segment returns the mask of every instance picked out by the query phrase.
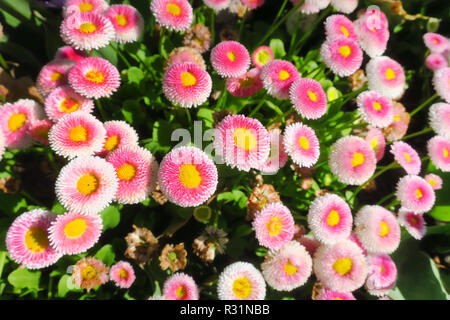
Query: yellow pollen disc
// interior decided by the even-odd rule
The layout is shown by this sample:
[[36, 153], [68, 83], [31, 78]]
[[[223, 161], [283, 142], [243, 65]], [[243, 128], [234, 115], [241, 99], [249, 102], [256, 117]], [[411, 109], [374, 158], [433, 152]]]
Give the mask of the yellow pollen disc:
[[123, 279], [127, 279], [128, 277], [128, 271], [124, 270], [125, 269], [120, 269], [118, 273], [118, 276]]
[[269, 222], [266, 223], [266, 225], [268, 232], [270, 236], [277, 236], [281, 231], [283, 226], [280, 219], [277, 217], [272, 217]]
[[380, 273], [383, 274], [386, 272], [386, 268], [383, 266], [381, 266], [380, 269]]
[[63, 79], [63, 75], [61, 73], [57, 72], [53, 72], [51, 76], [51, 80], [55, 82], [59, 81]]
[[175, 292], [177, 296], [178, 297], [182, 299], [186, 297], [187, 293], [187, 291], [185, 287], [183, 286], [179, 286], [176, 290], [176, 292]]
[[382, 109], [382, 105], [378, 102], [376, 101], [374, 102], [373, 103], [373, 109], [378, 111]]
[[349, 258], [340, 258], [335, 261], [333, 265], [333, 269], [338, 273], [343, 276], [344, 276], [350, 272], [353, 264], [351, 259]]
[[327, 224], [332, 227], [338, 225], [340, 221], [340, 217], [339, 213], [335, 210], [331, 210], [329, 214], [328, 215], [327, 220]]
[[119, 14], [115, 16], [115, 19], [118, 25], [123, 27], [127, 25], [128, 23], [128, 21], [125, 15], [121, 14]]
[[120, 140], [119, 136], [115, 135], [114, 136], [110, 136], [105, 142], [104, 148], [108, 151], [112, 151], [113, 150], [117, 147], [120, 142]]
[[263, 50], [259, 52], [257, 56], [257, 61], [261, 64], [266, 64], [268, 61], [270, 56], [268, 52], [265, 50]]
[[16, 113], [11, 116], [8, 121], [8, 129], [12, 132], [14, 132], [18, 130], [25, 125], [27, 118], [26, 114], [20, 113]]
[[309, 90], [307, 91], [308, 97], [309, 97], [311, 101], [316, 102], [317, 102], [318, 98], [317, 95], [313, 92]]
[[284, 270], [287, 275], [290, 276], [294, 274], [298, 271], [298, 268], [294, 266], [291, 264], [289, 258], [288, 260], [284, 266], [283, 267]]
[[433, 188], [436, 184], [436, 181], [433, 179], [429, 179], [428, 182]]
[[184, 72], [182, 73], [181, 74], [181, 81], [183, 86], [186, 87], [194, 86], [196, 84], [197, 80], [196, 78], [192, 73], [188, 72]]
[[385, 73], [385, 76], [387, 80], [392, 80], [396, 78], [396, 74], [394, 70], [390, 68], [388, 68]]
[[249, 280], [243, 277], [241, 277], [236, 279], [233, 283], [232, 289], [234, 293], [238, 298], [245, 299], [249, 297], [252, 289], [251, 284]]
[[89, 195], [93, 193], [97, 190], [99, 185], [99, 181], [97, 177], [95, 175], [91, 174], [83, 174], [85, 175], [81, 176], [77, 182], [77, 190], [81, 193], [85, 195]]
[[95, 32], [97, 29], [96, 25], [92, 23], [88, 22], [81, 24], [78, 30], [82, 33], [88, 34], [91, 33]]
[[103, 83], [105, 80], [103, 73], [99, 72], [100, 71], [91, 70], [85, 74], [85, 78], [89, 81], [94, 83], [99, 84]]
[[235, 145], [246, 151], [249, 151], [255, 149], [257, 145], [257, 141], [255, 136], [250, 131], [245, 128], [238, 128], [233, 130], [234, 141]]
[[436, 45], [437, 43], [438, 45], [439, 41], [438, 39], [434, 39], [433, 41]]
[[410, 162], [412, 161], [410, 155], [408, 153], [404, 153], [404, 156], [408, 163], [412, 163]]
[[350, 56], [351, 52], [352, 52], [350, 47], [348, 46], [343, 46], [339, 48], [339, 52], [342, 56], [346, 58]]
[[401, 121], [402, 119], [399, 114], [398, 114], [394, 116], [394, 121]]
[[418, 220], [414, 217], [411, 218], [411, 223], [415, 225], [418, 223]]
[[61, 102], [60, 107], [60, 109], [62, 112], [71, 113], [78, 110], [79, 108], [79, 103], [75, 100], [70, 98], [66, 98]]
[[290, 78], [290, 74], [286, 71], [285, 70], [281, 70], [279, 73], [279, 80], [284, 81]]
[[348, 29], [343, 26], [341, 26], [340, 29], [341, 33], [346, 37], [349, 37], [349, 33]]
[[169, 3], [166, 8], [167, 8], [167, 11], [174, 16], [179, 16], [181, 13], [181, 9], [177, 4], [173, 3]]
[[247, 87], [246, 88], [250, 87], [254, 84], [255, 80], [253, 78], [249, 77], [246, 77], [238, 80], [240, 85], [243, 87]]
[[423, 194], [421, 190], [420, 189], [416, 189], [416, 191], [415, 191], [417, 199], [418, 199], [420, 200], [423, 196]]
[[448, 148], [443, 148], [443, 156], [446, 158], [448, 158], [449, 154], [448, 150], [446, 149]]
[[78, 126], [71, 129], [70, 128], [69, 137], [70, 139], [75, 142], [87, 141], [88, 137], [88, 132], [85, 127], [79, 126]]
[[335, 297], [335, 298], [332, 299], [334, 300], [343, 300], [343, 299], [339, 297]]
[[81, 272], [81, 276], [83, 280], [90, 280], [96, 277], [97, 276], [97, 272], [95, 268], [93, 266], [89, 265], [85, 267], [84, 267], [82, 271]]
[[300, 137], [298, 141], [301, 148], [305, 150], [308, 150], [309, 148], [309, 143], [308, 139], [304, 137]]
[[230, 51], [230, 52], [227, 53], [227, 56], [230, 61], [233, 62], [236, 60], [236, 56], [235, 53]]
[[93, 10], [94, 6], [90, 3], [86, 2], [84, 2], [79, 5], [79, 10], [82, 12], [88, 12], [92, 10]]
[[37, 227], [31, 227], [25, 234], [25, 244], [28, 249], [32, 252], [42, 252], [47, 248], [49, 243], [47, 234], [43, 228], [35, 226]]
[[180, 172], [179, 179], [183, 186], [184, 186], [188, 188], [196, 188], [200, 185], [202, 181], [202, 176], [201, 178], [200, 174], [195, 165], [189, 164], [183, 164], [180, 169]]
[[389, 234], [390, 230], [389, 231], [389, 227], [386, 222], [382, 221], [380, 224], [380, 230], [379, 235], [382, 237], [384, 237]]
[[378, 144], [376, 138], [373, 138], [371, 141], [371, 145], [372, 149], [376, 150]]
[[130, 181], [131, 180], [135, 177], [136, 173], [136, 167], [128, 163], [125, 163], [117, 169], [116, 168], [116, 173], [119, 179], [122, 180]]
[[82, 235], [83, 235], [87, 228], [87, 225], [84, 219], [78, 218], [68, 223], [64, 228], [64, 232], [67, 237], [72, 239], [77, 238], [78, 238]]
[[363, 164], [364, 164], [365, 160], [364, 155], [361, 153], [357, 152], [353, 154], [352, 160], [351, 165], [352, 163], [352, 167], [357, 167]]

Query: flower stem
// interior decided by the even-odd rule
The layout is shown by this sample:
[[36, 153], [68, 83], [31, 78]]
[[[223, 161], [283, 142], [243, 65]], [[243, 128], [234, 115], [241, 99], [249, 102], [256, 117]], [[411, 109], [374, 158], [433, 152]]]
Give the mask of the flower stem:
[[396, 194], [393, 193], [389, 194], [381, 199], [381, 200], [376, 203], [376, 205], [381, 205], [385, 202], [393, 197], [395, 197], [395, 195]]
[[248, 10], [246, 10], [243, 17], [242, 17], [239, 30], [239, 34], [238, 37], [239, 41], [242, 41], [242, 35], [245, 23], [245, 21], [247, 16]]
[[130, 68], [131, 66], [130, 62], [125, 58], [127, 57], [125, 57], [117, 46], [118, 45], [115, 45], [111, 44], [111, 46], [116, 52], [125, 64], [128, 67], [126, 68]]
[[210, 28], [211, 36], [211, 46], [213, 47], [215, 43], [215, 12], [212, 8], [211, 11], [211, 24]]
[[100, 101], [101, 100], [95, 100], [95, 102], [100, 113], [102, 117], [103, 122], [104, 121], [108, 120], [108, 118], [106, 114]]
[[427, 100], [411, 112], [410, 111], [410, 115], [411, 117], [417, 113], [422, 109], [432, 102], [437, 98], [440, 97], [436, 94], [435, 94], [432, 96]]
[[267, 92], [261, 99], [261, 100], [258, 104], [252, 111], [249, 116], [250, 117], [251, 117], [259, 111], [259, 110], [265, 102], [266, 100]]
[[[432, 128], [428, 128], [430, 127], [426, 128], [421, 131], [413, 133], [409, 135], [405, 136], [401, 139], [399, 140], [406, 140], [414, 137], [419, 136], [423, 134], [425, 134], [432, 131]], [[389, 145], [396, 141], [390, 141], [386, 144]]]

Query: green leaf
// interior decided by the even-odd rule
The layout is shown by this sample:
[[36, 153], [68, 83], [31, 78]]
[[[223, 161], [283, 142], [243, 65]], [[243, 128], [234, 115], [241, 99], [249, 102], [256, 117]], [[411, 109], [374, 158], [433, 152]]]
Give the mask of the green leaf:
[[249, 225], [243, 224], [241, 225], [239, 225], [236, 229], [233, 236], [237, 238], [242, 237], [244, 237], [251, 233], [253, 231], [251, 227]]
[[145, 76], [143, 72], [143, 71], [138, 68], [133, 66], [134, 67], [129, 68], [127, 73], [128, 79], [129, 82], [138, 84], [143, 80]]
[[27, 288], [28, 289], [39, 289], [39, 283], [41, 272], [39, 271], [30, 271], [27, 269], [23, 269], [19, 267], [8, 275], [8, 281], [14, 288], [19, 289]]
[[61, 277], [58, 283], [58, 287], [57, 296], [58, 297], [62, 298], [66, 296], [69, 291], [71, 290], [68, 286], [68, 282], [73, 283], [72, 278], [72, 277], [66, 274]]
[[114, 254], [112, 245], [108, 244], [104, 246], [93, 256], [98, 259], [103, 261], [107, 266], [109, 266], [113, 264], [115, 259], [115, 252]]
[[450, 222], [450, 205], [439, 205], [434, 207], [430, 214], [432, 217], [438, 220], [446, 222]]
[[272, 48], [274, 55], [275, 59], [279, 59], [285, 56], [286, 54], [283, 41], [279, 39], [272, 39], [269, 46]]
[[106, 208], [102, 211], [100, 213], [101, 217], [103, 221], [103, 230], [109, 229], [110, 228], [114, 228], [119, 224], [120, 220], [120, 212], [116, 207], [111, 205]]
[[256, 249], [255, 254], [260, 257], [264, 257], [267, 254], [268, 250], [267, 248], [259, 247], [260, 248]]

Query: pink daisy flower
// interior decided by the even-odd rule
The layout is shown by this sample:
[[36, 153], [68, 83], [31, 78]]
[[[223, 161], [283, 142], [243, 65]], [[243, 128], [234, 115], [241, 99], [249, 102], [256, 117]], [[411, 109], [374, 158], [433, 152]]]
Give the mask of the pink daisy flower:
[[116, 285], [121, 288], [130, 288], [131, 286], [134, 282], [136, 278], [133, 268], [130, 263], [129, 263], [125, 261], [119, 261], [119, 262], [113, 265], [110, 270], [109, 275], [111, 280], [113, 280]]
[[60, 33], [62, 40], [67, 44], [72, 46], [76, 49], [83, 50], [91, 50], [105, 47], [115, 38], [115, 31], [113, 25], [106, 17], [101, 14], [93, 13], [77, 13], [65, 17], [61, 24]]
[[407, 174], [416, 175], [420, 174], [421, 166], [421, 160], [416, 150], [415, 150], [408, 144], [402, 141], [397, 141], [392, 144], [390, 152], [394, 155], [395, 160], [404, 168]]
[[78, 157], [70, 162], [62, 168], [56, 181], [56, 194], [59, 201], [64, 207], [70, 211], [86, 214], [94, 214], [100, 212], [110, 204], [114, 198], [118, 188], [118, 180], [113, 166], [104, 159], [97, 157]]
[[435, 71], [439, 70], [439, 69], [448, 67], [448, 61], [446, 57], [445, 58], [442, 54], [434, 53], [430, 53], [425, 60], [425, 64], [430, 70]]
[[28, 133], [33, 140], [37, 141], [42, 144], [47, 145], [49, 145], [48, 135], [49, 131], [53, 125], [55, 123], [47, 119], [43, 119], [45, 120], [40, 120], [33, 122], [30, 126], [28, 130]]
[[376, 91], [389, 98], [396, 99], [400, 98], [403, 94], [405, 90], [405, 74], [401, 65], [397, 62], [390, 58], [385, 56], [377, 57], [370, 60], [366, 67], [366, 71], [368, 79], [368, 85], [370, 90]]
[[214, 143], [214, 147], [217, 155], [222, 157], [226, 164], [233, 168], [235, 167], [243, 171], [248, 171], [252, 168], [259, 168], [268, 158], [270, 151], [270, 134], [258, 120], [240, 115], [229, 115], [222, 120], [216, 127]]
[[332, 244], [348, 238], [351, 233], [353, 220], [351, 210], [348, 204], [340, 197], [334, 194], [326, 194], [328, 195], [318, 197], [311, 203], [308, 214], [308, 225], [312, 233], [316, 239], [325, 244]]
[[387, 140], [392, 141], [398, 140], [404, 137], [408, 129], [410, 121], [410, 116], [408, 112], [406, 112], [405, 108], [401, 103], [394, 102], [394, 118], [392, 124], [383, 130]]
[[[305, 2], [300, 7], [300, 11], [302, 14], [309, 15], [314, 14], [320, 12], [320, 8], [314, 4], [309, 1], [305, 0]], [[291, 0], [291, 3], [292, 1], [294, 5], [296, 5], [302, 0]]]
[[168, 278], [164, 284], [163, 289], [163, 293], [164, 297], [168, 300], [199, 300], [199, 291], [197, 285], [192, 277], [186, 274], [178, 272], [174, 274]]
[[52, 222], [56, 217], [56, 215], [48, 211], [36, 209], [24, 213], [16, 218], [8, 230], [6, 236], [6, 246], [11, 259], [29, 269], [40, 269], [56, 263], [61, 256], [49, 242], [48, 230]]
[[255, 268], [252, 264], [245, 262], [236, 262], [227, 266], [220, 275], [217, 285], [218, 296], [219, 300], [264, 300], [266, 293], [266, 285], [263, 276], [260, 271]]
[[99, 240], [103, 228], [102, 219], [98, 214], [87, 215], [74, 212], [69, 212], [62, 215], [59, 214], [49, 229], [49, 238], [52, 245], [55, 249], [62, 254], [67, 254], [72, 255], [82, 253], [94, 246]]
[[334, 291], [327, 288], [319, 288], [317, 296], [316, 294], [315, 300], [356, 300], [352, 293], [346, 293]]
[[195, 49], [190, 47], [180, 47], [173, 50], [169, 55], [165, 64], [165, 69], [173, 65], [181, 63], [194, 63], [200, 67], [204, 70], [206, 70], [206, 65], [201, 53]]
[[212, 87], [212, 81], [210, 76], [206, 71], [196, 64], [190, 63], [181, 63], [179, 64], [174, 64], [168, 68], [164, 75], [163, 82], [163, 90], [164, 94], [169, 101], [174, 104], [179, 105], [184, 108], [189, 108], [198, 106], [206, 102], [211, 93]]
[[88, 55], [83, 51], [72, 48], [74, 47], [68, 46], [63, 46], [58, 49], [55, 55], [55, 60], [63, 59], [67, 59], [76, 62], [78, 62], [83, 59], [88, 57]]
[[64, 85], [59, 87], [55, 89], [49, 94], [45, 100], [45, 111], [47, 115], [51, 120], [56, 121], [65, 115], [79, 110], [88, 113], [93, 113], [94, 105], [93, 101], [82, 96], [77, 93], [68, 85]]
[[305, 247], [305, 248], [310, 255], [312, 257], [313, 257], [316, 251], [321, 245], [321, 243], [311, 235], [302, 235], [300, 238], [296, 239], [301, 245]]
[[394, 288], [396, 283], [397, 275], [397, 270], [396, 266], [394, 262], [388, 255], [384, 254], [375, 254], [367, 256], [368, 272], [367, 278], [365, 283], [365, 287], [370, 294], [381, 297], [388, 294], [390, 290]]
[[291, 62], [283, 60], [274, 60], [266, 64], [265, 64], [261, 71], [261, 75], [260, 76], [263, 82], [263, 87], [267, 90], [269, 94], [278, 99], [287, 100], [290, 96], [290, 89], [291, 85], [301, 77], [300, 74], [296, 68]]
[[203, 203], [213, 195], [216, 189], [218, 181], [218, 175], [216, 166], [206, 153], [195, 147], [180, 147], [173, 150], [166, 155], [161, 162], [158, 174], [158, 179], [161, 190], [170, 201], [182, 207], [194, 207]]
[[363, 54], [356, 41], [345, 37], [341, 37], [333, 39], [327, 39], [321, 47], [320, 55], [327, 66], [329, 68], [336, 74], [342, 77], [350, 76], [352, 74], [360, 68], [363, 60]]
[[111, 5], [107, 10], [104, 15], [109, 19], [113, 26], [115, 30], [115, 41], [121, 43], [125, 43], [134, 42], [138, 40], [143, 31], [144, 27], [144, 21], [142, 15], [133, 7], [129, 5]]
[[332, 173], [337, 176], [340, 182], [352, 185], [361, 185], [366, 181], [374, 174], [376, 167], [376, 162], [375, 153], [371, 147], [366, 141], [359, 137], [353, 136], [346, 137], [343, 137], [338, 140], [332, 145], [329, 160], [329, 165]]
[[30, 99], [21, 99], [13, 103], [5, 103], [0, 108], [0, 130], [3, 132], [6, 145], [8, 149], [22, 149], [30, 147], [32, 144], [32, 140], [28, 133], [29, 127], [35, 122], [43, 118], [43, 111], [39, 104]]
[[400, 208], [398, 215], [398, 220], [399, 224], [405, 228], [412, 237], [418, 240], [422, 239], [426, 233], [426, 223], [422, 214], [417, 214], [412, 211], [407, 210]]
[[79, 156], [89, 156], [101, 151], [104, 144], [105, 143], [106, 131], [103, 126], [103, 124], [92, 115], [81, 111], [76, 111], [63, 117], [53, 126], [49, 132], [49, 142], [52, 149], [59, 155], [69, 159]]
[[226, 78], [226, 84], [227, 90], [234, 96], [242, 98], [248, 97], [253, 95], [258, 92], [263, 88], [263, 84], [260, 78], [260, 69], [256, 68], [251, 69], [243, 75], [239, 77], [235, 78]]
[[269, 132], [271, 141], [270, 148], [270, 153], [268, 158], [259, 169], [265, 174], [273, 174], [277, 172], [280, 168], [284, 167], [288, 159], [288, 156], [285, 150], [284, 146], [282, 142], [283, 137], [279, 129], [274, 129]]
[[442, 68], [438, 70], [434, 73], [433, 81], [434, 87], [436, 91], [437, 94], [448, 103], [450, 103], [450, 67], [445, 67], [447, 68]]
[[268, 63], [272, 62], [274, 59], [274, 54], [272, 48], [268, 46], [260, 46], [253, 52], [252, 57], [252, 62], [254, 66], [260, 69], [261, 69]]
[[381, 10], [375, 9], [366, 9], [357, 20], [353, 22], [358, 39], [359, 44], [364, 51], [372, 58], [380, 56], [385, 52], [390, 35], [388, 25], [388, 21], [386, 15]]
[[355, 217], [355, 232], [359, 240], [365, 249], [370, 253], [383, 253], [390, 254], [396, 250], [400, 242], [400, 236], [401, 230], [394, 215], [389, 211], [378, 205], [364, 205], [359, 211]]
[[158, 170], [158, 164], [151, 152], [146, 149], [135, 146], [124, 146], [108, 154], [106, 160], [113, 165], [116, 171], [116, 174], [119, 179], [119, 186], [116, 195], [116, 199], [118, 203], [127, 204], [136, 204], [146, 199], [156, 186]]
[[190, 4], [187, 0], [152, 0], [150, 7], [151, 10], [156, 19], [157, 23], [166, 28], [170, 30], [180, 31], [184, 31], [188, 29], [192, 23], [193, 19], [193, 10]]
[[104, 97], [109, 97], [120, 87], [120, 75], [116, 67], [106, 60], [101, 58], [90, 57], [83, 60], [76, 64], [70, 71], [68, 75], [68, 81], [72, 88], [79, 94], [85, 97], [98, 99]]
[[379, 128], [383, 128], [389, 126], [393, 122], [394, 118], [394, 109], [392, 101], [388, 98], [382, 95], [375, 91], [363, 91], [357, 98], [358, 111], [364, 120], [371, 125]]
[[266, 256], [264, 261], [261, 265], [262, 273], [267, 283], [273, 288], [279, 291], [291, 291], [305, 284], [312, 272], [312, 260], [310, 256], [303, 246], [298, 241], [291, 241], [278, 250], [276, 251], [271, 250]]
[[434, 190], [438, 190], [442, 189], [443, 181], [441, 177], [435, 174], [429, 174], [424, 177], [424, 178], [431, 186], [433, 189]]
[[62, 9], [63, 16], [66, 17], [75, 13], [81, 13], [85, 12], [102, 14], [108, 7], [107, 1], [101, 0], [68, 0], [65, 4]]
[[97, 155], [103, 157], [107, 156], [111, 152], [125, 146], [138, 146], [138, 142], [139, 138], [134, 128], [124, 121], [116, 120], [111, 121], [106, 121], [103, 125], [106, 131], [106, 139], [101, 152], [96, 154]]
[[428, 211], [433, 207], [435, 200], [435, 193], [433, 189], [426, 180], [418, 176], [412, 175], [408, 175], [403, 177], [398, 181], [397, 186], [396, 197], [400, 200], [401, 204], [405, 209], [410, 210], [418, 214], [422, 214]]
[[61, 60], [56, 60], [52, 61], [43, 67], [40, 72], [36, 80], [36, 86], [39, 92], [44, 98], [57, 87], [67, 84], [67, 77], [69, 70], [76, 64], [71, 60], [63, 59]]
[[203, 0], [204, 4], [210, 8], [215, 10], [217, 12], [228, 8], [230, 4], [231, 0]]
[[367, 255], [367, 251], [363, 246], [361, 242], [359, 240], [355, 232], [352, 232], [348, 239], [349, 240], [353, 242], [358, 245], [359, 248], [363, 251], [364, 255]]
[[350, 14], [351, 13], [357, 8], [358, 4], [358, 0], [331, 0], [331, 5], [338, 11], [346, 14]]
[[93, 257], [87, 257], [78, 261], [74, 266], [72, 272], [72, 280], [75, 285], [80, 288], [87, 289], [88, 293], [92, 289], [96, 288], [101, 285], [106, 283], [109, 279], [108, 274], [108, 269], [105, 264], [101, 261]]
[[367, 133], [365, 140], [372, 148], [375, 152], [376, 160], [379, 161], [383, 158], [385, 152], [386, 142], [385, 138], [381, 130], [376, 128], [371, 128]]
[[283, 144], [286, 151], [293, 161], [295, 163], [302, 167], [311, 167], [318, 161], [320, 154], [320, 148], [319, 141], [313, 129], [301, 123], [294, 123], [285, 128]]
[[319, 82], [313, 79], [302, 78], [296, 81], [291, 85], [290, 90], [290, 99], [294, 106], [301, 116], [307, 119], [317, 119], [321, 117], [326, 113], [327, 109], [327, 99], [326, 94]]
[[214, 47], [211, 52], [211, 62], [214, 69], [220, 76], [225, 77], [240, 77], [246, 73], [250, 66], [250, 57], [249, 53], [245, 47], [238, 42], [234, 41], [223, 41]]
[[429, 50], [433, 53], [442, 53], [448, 49], [449, 42], [447, 38], [437, 33], [434, 33], [431, 32], [424, 34], [423, 39], [425, 44]]
[[253, 10], [263, 5], [265, 1], [266, 0], [241, 0], [242, 4], [246, 6], [252, 10]]
[[435, 136], [429, 140], [427, 144], [428, 154], [431, 159], [433, 164], [439, 169], [445, 172], [450, 171], [450, 140], [445, 138], [441, 136]]
[[351, 20], [344, 15], [339, 14], [335, 14], [328, 17], [325, 22], [325, 31], [327, 39], [335, 39], [341, 37], [348, 38], [357, 42], [358, 38], [355, 32], [355, 29]]
[[262, 210], [257, 213], [252, 225], [255, 231], [257, 239], [260, 245], [275, 250], [279, 249], [293, 239], [294, 231], [294, 220], [288, 208], [281, 203], [277, 202], [278, 203], [271, 203], [265, 206]]
[[348, 240], [343, 240], [332, 245], [324, 245], [318, 248], [313, 259], [313, 270], [318, 280], [325, 286], [335, 291], [347, 293], [355, 290], [361, 287], [366, 279], [367, 271], [366, 261], [362, 251], [356, 244]]
[[0, 130], [0, 162], [2, 159], [4, 154], [6, 149], [5, 150], [6, 146], [5, 137], [2, 130]]

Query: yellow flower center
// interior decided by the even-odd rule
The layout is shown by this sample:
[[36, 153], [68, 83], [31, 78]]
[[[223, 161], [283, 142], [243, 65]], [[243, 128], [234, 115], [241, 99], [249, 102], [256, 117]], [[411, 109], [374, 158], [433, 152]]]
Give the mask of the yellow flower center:
[[120, 142], [120, 140], [119, 136], [115, 135], [108, 137], [107, 140], [106, 139], [104, 147], [107, 151], [111, 151], [113, 150], [117, 147]]
[[175, 292], [178, 298], [183, 299], [186, 297], [187, 293], [187, 291], [185, 287], [183, 286], [179, 286], [176, 290], [176, 292]]
[[419, 199], [419, 200], [423, 197], [423, 193], [421, 189], [416, 189], [415, 191], [417, 199]]
[[81, 193], [85, 195], [89, 195], [93, 193], [98, 189], [99, 185], [99, 181], [97, 177], [95, 175], [91, 174], [85, 174], [79, 178], [77, 182], [77, 190]]
[[443, 148], [443, 156], [446, 158], [448, 158], [449, 154], [448, 150], [446, 149], [448, 148]]
[[339, 48], [339, 52], [342, 56], [346, 58], [350, 56], [351, 52], [352, 52], [350, 47], [348, 46], [343, 46]]
[[270, 236], [276, 236], [281, 232], [283, 225], [278, 217], [273, 217], [266, 223], [266, 227]]
[[334, 262], [333, 267], [334, 270], [341, 275], [344, 276], [350, 272], [353, 264], [351, 259], [349, 258], [339, 258]]
[[78, 30], [82, 33], [87, 34], [95, 32], [97, 30], [97, 26], [94, 24], [90, 22], [86, 22], [81, 24]]
[[79, 105], [78, 101], [75, 100], [70, 98], [64, 98], [60, 105], [60, 109], [62, 112], [71, 113], [79, 109]]
[[386, 272], [386, 268], [382, 265], [380, 268], [380, 273], [383, 274]]
[[396, 114], [394, 117], [394, 121], [401, 121], [402, 119], [400, 115], [401, 114]]
[[181, 81], [183, 86], [186, 87], [194, 86], [196, 84], [197, 80], [196, 78], [192, 73], [188, 72], [184, 72], [182, 73], [181, 74]]
[[252, 150], [256, 148], [257, 144], [257, 142], [256, 138], [251, 132], [251, 131], [245, 128], [238, 128], [233, 131], [234, 141], [235, 145], [246, 151]]
[[83, 280], [90, 280], [96, 277], [97, 275], [97, 271], [93, 266], [89, 265], [85, 267], [84, 267], [82, 271], [81, 272], [81, 276]]
[[389, 227], [386, 222], [382, 221], [380, 224], [380, 230], [379, 235], [382, 237], [384, 237], [389, 234], [390, 230], [389, 231]]
[[268, 52], [265, 50], [263, 50], [259, 52], [257, 56], [257, 61], [261, 64], [266, 64], [268, 61], [270, 56]]
[[298, 271], [298, 268], [292, 265], [289, 259], [288, 259], [286, 263], [283, 267], [284, 270], [287, 275], [290, 276], [294, 274]]
[[436, 181], [434, 179], [430, 178], [428, 181], [428, 182], [433, 188], [436, 184]]
[[63, 75], [61, 73], [57, 72], [53, 72], [50, 78], [51, 78], [52, 81], [55, 82], [59, 81], [63, 79]]
[[46, 231], [43, 228], [36, 226], [29, 228], [25, 234], [25, 244], [28, 249], [32, 252], [42, 252], [47, 248], [49, 243], [48, 238]]
[[86, 220], [79, 218], [76, 219], [68, 223], [64, 228], [64, 232], [67, 237], [72, 239], [77, 238], [78, 238], [82, 235], [83, 235], [87, 228]]
[[332, 299], [334, 300], [343, 300], [343, 299], [339, 297], [335, 297], [335, 298]]
[[202, 180], [202, 178], [200, 174], [195, 165], [191, 164], [183, 164], [180, 169], [180, 172], [179, 179], [183, 186], [187, 187], [188, 188], [196, 188], [201, 184]]
[[8, 129], [12, 132], [14, 132], [18, 130], [25, 125], [27, 118], [26, 114], [20, 113], [16, 113], [11, 116], [8, 121]]
[[252, 86], [254, 84], [255, 80], [253, 78], [249, 77], [244, 77], [246, 78], [242, 78], [238, 80], [240, 85], [240, 86], [245, 87], [247, 88]]
[[290, 78], [290, 76], [289, 72], [288, 72], [285, 70], [281, 70], [279, 73], [279, 80], [284, 81]]
[[300, 137], [298, 141], [299, 145], [302, 149], [307, 150], [309, 149], [309, 142], [307, 138], [305, 137]]
[[70, 128], [69, 137], [70, 139], [75, 142], [87, 141], [88, 137], [88, 132], [85, 127], [79, 126], [78, 126], [71, 129]]
[[411, 157], [408, 153], [404, 153], [404, 156], [408, 163], [411, 163], [412, 159], [411, 161]]
[[136, 167], [128, 163], [125, 163], [117, 169], [116, 168], [116, 173], [119, 179], [129, 181], [133, 179], [135, 177], [136, 173]]
[[79, 5], [79, 10], [82, 12], [88, 12], [92, 10], [93, 10], [94, 6], [90, 3], [86, 2], [84, 2]]
[[378, 144], [376, 138], [373, 138], [371, 141], [371, 146], [375, 151], [376, 149]]
[[120, 269], [118, 273], [118, 276], [123, 279], [127, 279], [128, 277], [128, 271], [124, 269]]
[[103, 73], [95, 70], [91, 70], [85, 74], [85, 78], [89, 81], [94, 83], [99, 84], [103, 83], [105, 80]]
[[115, 19], [118, 25], [123, 27], [127, 25], [128, 23], [128, 21], [125, 15], [121, 14], [119, 14], [115, 16]]
[[353, 154], [352, 160], [351, 165], [352, 163], [352, 167], [357, 167], [363, 164], [364, 164], [365, 160], [363, 153], [357, 152]]
[[227, 53], [227, 56], [230, 61], [233, 62], [236, 60], [236, 56], [235, 53], [230, 51], [230, 52]]
[[174, 16], [179, 16], [181, 13], [181, 9], [177, 4], [173, 3], [169, 3], [166, 8], [167, 8], [168, 13], [172, 14]]
[[373, 102], [373, 109], [377, 110], [378, 111], [382, 109], [382, 105], [378, 102], [377, 101]]
[[390, 68], [388, 68], [385, 73], [385, 76], [387, 80], [394, 80], [396, 78], [396, 74], [394, 70]]
[[245, 299], [250, 296], [252, 288], [249, 280], [243, 277], [241, 277], [236, 279], [233, 283], [232, 289], [234, 293], [238, 298]]
[[419, 222], [418, 221], [415, 217], [411, 217], [410, 221], [412, 221], [410, 222], [415, 225]]
[[318, 98], [316, 94], [317, 93], [312, 92], [314, 91], [309, 90], [307, 91], [308, 97], [309, 97], [311, 101], [316, 102], [317, 102]]
[[341, 26], [340, 29], [341, 33], [346, 37], [349, 37], [349, 33], [348, 29], [343, 26]]
[[335, 210], [331, 210], [329, 214], [328, 215], [327, 220], [327, 224], [332, 227], [338, 225], [340, 221], [340, 217], [339, 213]]

